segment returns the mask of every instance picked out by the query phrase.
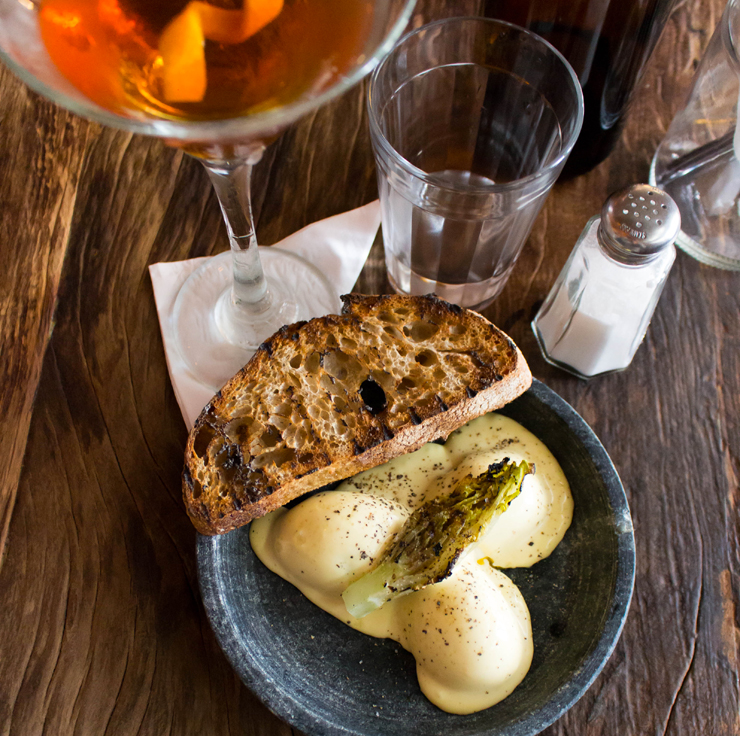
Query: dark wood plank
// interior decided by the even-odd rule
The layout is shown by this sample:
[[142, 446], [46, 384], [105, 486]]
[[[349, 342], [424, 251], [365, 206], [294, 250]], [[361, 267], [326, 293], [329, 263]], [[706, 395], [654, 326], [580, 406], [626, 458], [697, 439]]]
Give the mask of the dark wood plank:
[[[371, 153], [364, 100], [365, 82], [359, 88], [310, 114], [297, 125], [288, 130], [270, 148], [253, 172], [258, 241], [263, 244], [272, 244], [312, 222], [358, 207], [377, 198], [374, 161]], [[343, 154], [349, 157], [332, 175], [329, 169], [337, 164], [338, 157]]]
[[76, 191], [80, 152], [84, 146], [88, 130], [87, 124], [31, 93], [4, 68], [0, 68], [0, 118], [3, 134], [0, 140], [0, 200], [3, 209], [0, 225], [0, 387], [0, 434], [3, 438], [0, 454], [0, 566], [3, 560], [7, 530], [14, 504], [34, 397], [38, 383], [42, 359], [49, 338], [61, 269]]
[[[230, 725], [264, 710], [240, 684], [218, 650], [201, 607], [195, 574], [193, 529], [182, 513], [179, 484], [185, 429], [167, 377], [146, 265], [148, 257], [179, 257], [213, 247], [221, 218], [201, 166], [157, 142], [101, 130], [87, 149], [51, 348], [47, 356], [19, 502], [11, 527], [8, 562], [0, 578], [4, 621], [23, 610], [21, 625], [34, 635], [13, 640], [12, 651], [0, 658], [0, 721], [13, 733], [192, 733], [230, 733]], [[286, 733], [284, 725], [263, 714], [254, 733]]]

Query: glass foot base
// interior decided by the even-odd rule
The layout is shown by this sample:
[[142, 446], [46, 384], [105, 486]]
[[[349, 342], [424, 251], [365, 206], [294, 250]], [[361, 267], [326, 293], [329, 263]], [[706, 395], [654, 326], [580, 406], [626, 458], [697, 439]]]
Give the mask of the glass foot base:
[[190, 276], [180, 290], [174, 307], [174, 328], [180, 354], [194, 376], [202, 383], [216, 391], [245, 365], [262, 342], [285, 324], [338, 312], [342, 306], [336, 290], [320, 270], [300, 257], [275, 247], [261, 247], [259, 251], [271, 298], [269, 306], [260, 314], [250, 314], [234, 306], [230, 297], [233, 274], [231, 252], [226, 252], [212, 258]]
[[706, 245], [699, 243], [684, 232], [679, 232], [675, 244], [691, 257], [706, 265], [730, 271], [740, 271], [740, 245], [737, 245], [735, 257], [729, 256], [717, 251], [728, 251], [727, 239], [717, 235], [715, 243], [715, 250], [711, 250], [713, 243], [711, 239]]

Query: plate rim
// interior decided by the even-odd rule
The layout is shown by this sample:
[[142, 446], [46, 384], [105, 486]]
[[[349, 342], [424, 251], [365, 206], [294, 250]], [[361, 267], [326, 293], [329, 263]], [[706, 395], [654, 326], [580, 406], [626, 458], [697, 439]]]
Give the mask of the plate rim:
[[[603, 669], [617, 645], [627, 617], [634, 589], [636, 562], [634, 531], [628, 501], [619, 475], [604, 446], [589, 425], [571, 405], [541, 381], [533, 377], [532, 385], [522, 396], [529, 394], [555, 412], [567, 425], [586, 450], [603, 480], [614, 516], [617, 536], [617, 565], [612, 603], [597, 644], [587, 656], [578, 671], [539, 709], [512, 723], [516, 730], [496, 731], [501, 736], [510, 732], [519, 736], [534, 736], [564, 715], [587, 691]], [[252, 687], [260, 680], [259, 668], [247, 650], [245, 659], [235, 657], [234, 651], [245, 652], [240, 646], [230, 619], [225, 613], [217, 572], [221, 557], [220, 541], [223, 535], [207, 536], [197, 534], [196, 549], [198, 579], [201, 595], [209, 622], [224, 655], [241, 680], [266, 707], [281, 720], [311, 736], [364, 736], [358, 732], [314, 716], [313, 712], [301, 707], [301, 701], [285, 690], [277, 688], [265, 688], [258, 695]], [[495, 735], [490, 731], [479, 731], [480, 736]]]

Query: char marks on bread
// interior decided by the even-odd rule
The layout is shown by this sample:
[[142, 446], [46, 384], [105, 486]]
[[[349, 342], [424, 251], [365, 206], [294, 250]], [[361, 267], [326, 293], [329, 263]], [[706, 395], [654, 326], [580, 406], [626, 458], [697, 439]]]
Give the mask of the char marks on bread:
[[188, 514], [199, 532], [210, 535], [228, 532], [310, 491], [378, 465], [450, 433], [472, 419], [507, 404], [530, 387], [532, 374], [519, 350], [505, 334], [480, 315], [430, 296], [419, 297], [343, 295], [343, 313], [285, 326], [263, 344], [247, 365], [222, 388], [201, 413], [188, 438], [183, 475], [183, 494]]

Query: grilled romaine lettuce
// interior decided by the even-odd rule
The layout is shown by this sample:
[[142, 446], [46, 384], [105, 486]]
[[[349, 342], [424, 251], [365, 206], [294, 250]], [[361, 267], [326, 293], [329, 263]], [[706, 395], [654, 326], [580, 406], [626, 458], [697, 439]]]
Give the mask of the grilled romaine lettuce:
[[461, 479], [449, 495], [433, 499], [422, 504], [409, 518], [394, 543], [380, 559], [375, 568], [351, 584], [342, 594], [348, 612], [357, 618], [363, 617], [398, 595], [410, 590], [418, 590], [448, 577], [466, 547], [475, 542], [489, 523], [505, 511], [511, 502], [519, 494], [524, 476], [535, 469], [523, 460], [517, 465], [506, 458], [499, 463], [490, 465], [487, 471], [476, 477], [468, 475]]

